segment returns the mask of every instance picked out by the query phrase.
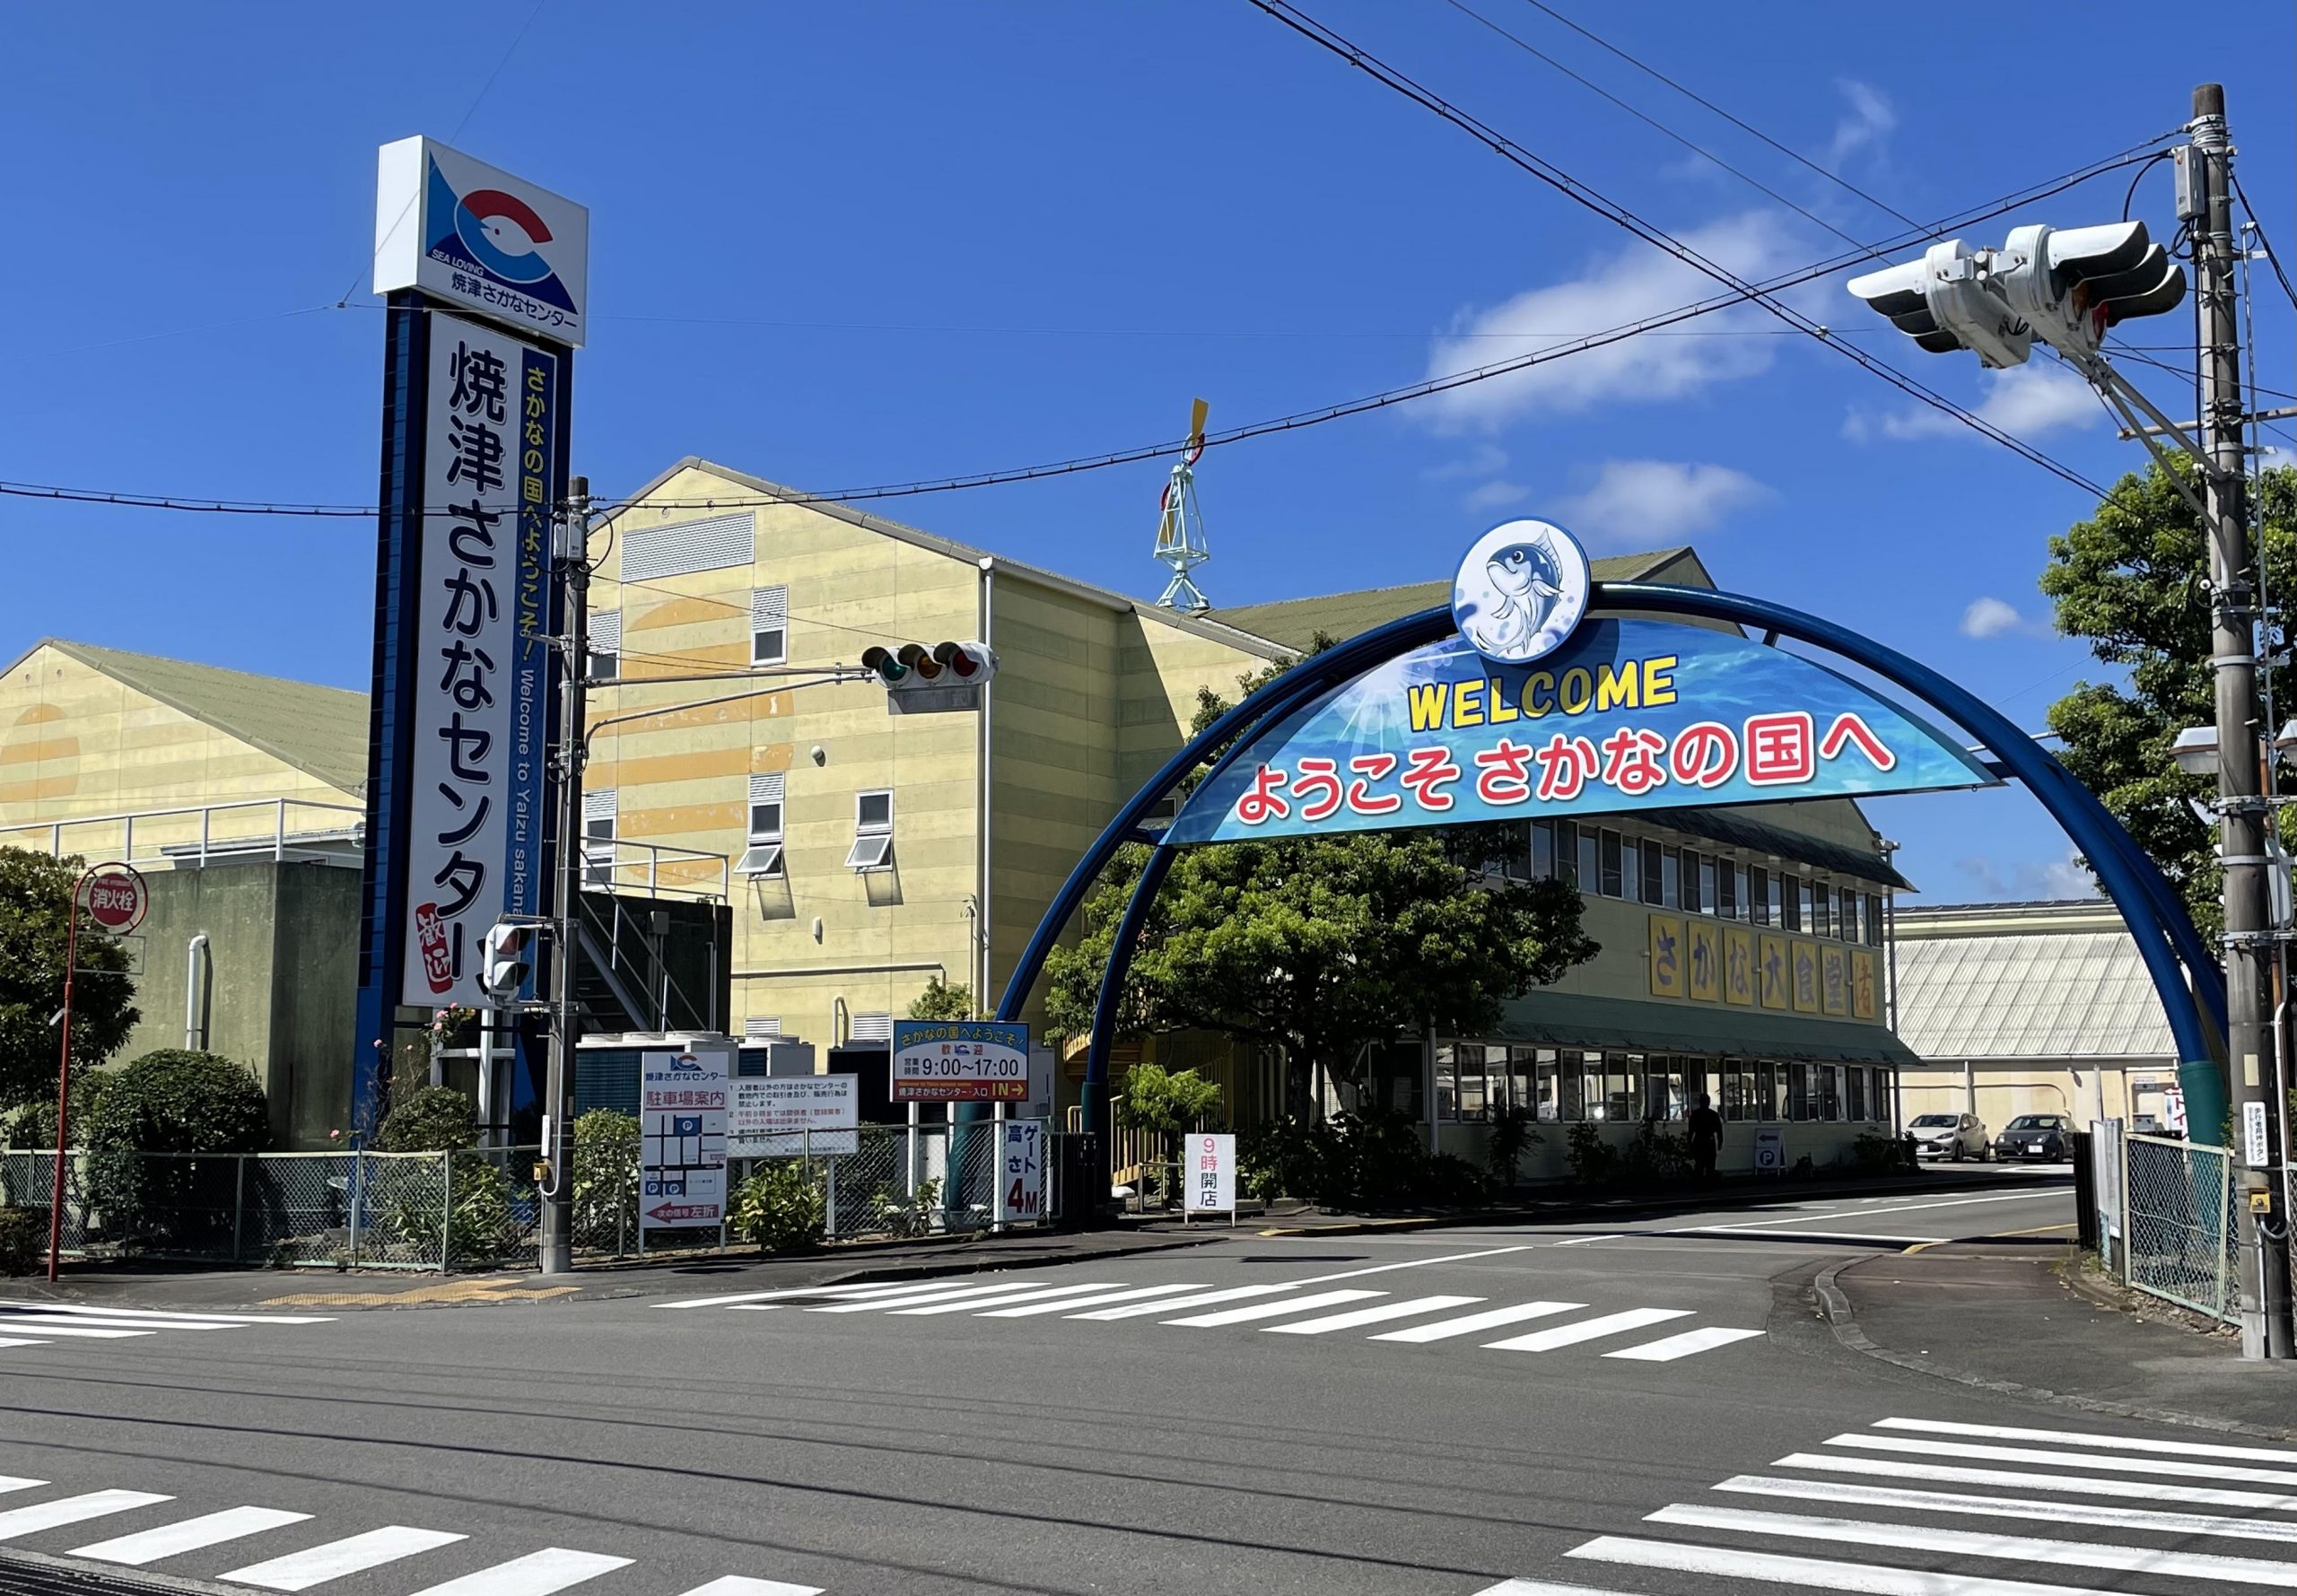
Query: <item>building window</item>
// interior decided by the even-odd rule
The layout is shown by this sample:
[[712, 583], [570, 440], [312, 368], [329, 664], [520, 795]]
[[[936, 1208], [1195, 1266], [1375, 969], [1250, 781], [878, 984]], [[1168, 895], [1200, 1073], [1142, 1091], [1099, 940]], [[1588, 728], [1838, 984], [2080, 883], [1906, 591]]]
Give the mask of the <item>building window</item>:
[[1601, 874], [1598, 864], [1599, 835], [1594, 828], [1581, 826], [1576, 828], [1577, 865], [1575, 882], [1584, 894], [1600, 893]]
[[1821, 879], [1805, 884], [1805, 896], [1804, 929], [1816, 936], [1823, 938], [1830, 935], [1830, 921], [1833, 893], [1828, 883]]
[[1623, 851], [1620, 833], [1604, 829], [1600, 833], [1600, 894], [1607, 897], [1619, 898], [1623, 896]]
[[1557, 859], [1555, 823], [1540, 819], [1531, 824], [1531, 872], [1533, 879], [1544, 879], [1555, 876]]
[[1881, 946], [1883, 942], [1884, 921], [1882, 900], [1878, 894], [1870, 894], [1865, 895], [1865, 940], [1871, 946]]
[[756, 877], [775, 878], [783, 876], [784, 773], [775, 772], [753, 775], [749, 780], [747, 844], [737, 868], [739, 872]]
[[610, 682], [617, 679], [621, 650], [621, 615], [619, 610], [601, 610], [588, 615], [585, 639], [585, 678], [596, 682]]
[[1751, 867], [1747, 873], [1748, 881], [1747, 916], [1751, 922], [1761, 925], [1775, 923], [1771, 910], [1771, 882], [1768, 872], [1760, 867]]
[[1844, 887], [1839, 890], [1838, 900], [1839, 917], [1836, 934], [1847, 942], [1862, 940], [1859, 920], [1860, 896], [1853, 888]]
[[1774, 894], [1777, 922], [1789, 931], [1799, 931], [1804, 929], [1808, 919], [1809, 887], [1807, 883], [1794, 876], [1782, 874], [1774, 877]]
[[1710, 914], [1715, 911], [1716, 871], [1715, 859], [1711, 857], [1687, 850], [1683, 856], [1682, 876], [1683, 886], [1683, 906], [1688, 910]]
[[1865, 1122], [1872, 1117], [1868, 1111], [1867, 1095], [1868, 1071], [1864, 1067], [1852, 1067], [1847, 1070], [1846, 1116], [1851, 1122]]
[[1714, 872], [1715, 892], [1714, 899], [1715, 911], [1721, 919], [1739, 919], [1745, 894], [1745, 876], [1743, 868], [1734, 861], [1716, 859]]
[[1725, 1120], [1731, 1121], [1747, 1121], [1760, 1118], [1760, 1101], [1758, 1095], [1758, 1075], [1753, 1066], [1745, 1060], [1722, 1060], [1720, 1066], [1722, 1101], [1717, 1106]]
[[1843, 1085], [1844, 1068], [1839, 1065], [1818, 1066], [1819, 1107], [1814, 1118], [1826, 1121], [1839, 1121], [1844, 1118]]
[[1784, 1086], [1780, 1067], [1773, 1061], [1760, 1060], [1755, 1064], [1756, 1095], [1754, 1118], [1765, 1121], [1775, 1121], [1784, 1118], [1782, 1095]]
[[890, 1042], [893, 1021], [890, 1013], [855, 1013], [851, 1019], [850, 1041], [853, 1042]]
[[856, 837], [845, 861], [849, 868], [864, 872], [889, 868], [893, 833], [894, 795], [889, 789], [860, 792], [856, 796]]
[[[1680, 856], [1675, 849], [1646, 844], [1646, 871], [1650, 863], [1653, 851], [1656, 850], [1659, 882], [1658, 901], [1663, 906], [1672, 908], [1684, 906]], [[1650, 894], [1646, 887], [1646, 901]]]
[[788, 618], [788, 588], [784, 585], [753, 589], [751, 625], [752, 664], [782, 664], [787, 661]]
[[1673, 1055], [1650, 1055], [1645, 1073], [1644, 1118], [1650, 1121], [1678, 1120], [1684, 1117], [1685, 1060]]
[[617, 850], [616, 843], [618, 798], [616, 789], [603, 789], [583, 793], [584, 885], [609, 890], [614, 884]]

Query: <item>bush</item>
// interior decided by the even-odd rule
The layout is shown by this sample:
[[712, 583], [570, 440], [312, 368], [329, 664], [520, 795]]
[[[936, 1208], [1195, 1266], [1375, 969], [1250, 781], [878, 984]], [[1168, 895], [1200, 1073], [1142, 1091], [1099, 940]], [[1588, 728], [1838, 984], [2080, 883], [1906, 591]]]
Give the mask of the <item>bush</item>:
[[1220, 1108], [1221, 1089], [1218, 1084], [1202, 1079], [1192, 1068], [1171, 1074], [1154, 1063], [1140, 1063], [1129, 1069], [1114, 1107], [1118, 1124], [1173, 1137], [1192, 1131]]
[[376, 1151], [389, 1153], [440, 1153], [476, 1147], [478, 1138], [475, 1104], [464, 1093], [441, 1086], [422, 1087], [397, 1100], [380, 1124], [373, 1145]]
[[128, 1241], [189, 1240], [197, 1222], [200, 1167], [191, 1157], [150, 1158], [147, 1154], [200, 1155], [263, 1151], [269, 1144], [268, 1115], [262, 1090], [248, 1069], [219, 1054], [159, 1049], [115, 1070], [92, 1098], [83, 1143], [89, 1150], [88, 1196], [115, 1239]]
[[1854, 1140], [1851, 1150], [1851, 1163], [1858, 1173], [1867, 1174], [1887, 1174], [1919, 1168], [1911, 1148], [1911, 1138], [1900, 1138], [1863, 1131]]
[[1681, 1183], [1691, 1168], [1685, 1137], [1660, 1129], [1656, 1121], [1646, 1121], [1627, 1149], [1622, 1162], [1624, 1177], [1631, 1189], [1646, 1190]]
[[1621, 1176], [1623, 1161], [1619, 1152], [1604, 1140], [1597, 1125], [1585, 1121], [1573, 1123], [1567, 1136], [1567, 1162], [1572, 1183], [1585, 1190], [1604, 1190], [1618, 1182]]
[[0, 1207], [0, 1278], [31, 1274], [45, 1258], [47, 1216], [23, 1207]]
[[1493, 1187], [1500, 1191], [1510, 1190], [1517, 1184], [1519, 1163], [1526, 1148], [1542, 1141], [1530, 1112], [1517, 1105], [1502, 1112], [1493, 1119], [1486, 1156]]
[[1239, 1139], [1239, 1163], [1245, 1190], [1264, 1201], [1280, 1195], [1306, 1198], [1329, 1209], [1380, 1209], [1410, 1207], [1470, 1206], [1487, 1197], [1484, 1178], [1472, 1165], [1449, 1155], [1430, 1156], [1421, 1140], [1418, 1121], [1409, 1115], [1390, 1112], [1341, 1112], [1323, 1122], [1306, 1123], [1293, 1118], [1257, 1127]]
[[729, 1218], [733, 1230], [770, 1254], [807, 1251], [820, 1244], [825, 1233], [826, 1202], [822, 1181], [804, 1160], [773, 1160], [742, 1183], [735, 1192]]
[[610, 1236], [617, 1242], [637, 1235], [638, 1173], [642, 1148], [639, 1120], [614, 1110], [598, 1109], [580, 1115], [572, 1127], [573, 1222], [576, 1237], [599, 1246]]
[[944, 1182], [939, 1177], [921, 1181], [913, 1198], [901, 1185], [888, 1182], [872, 1194], [870, 1204], [878, 1230], [904, 1238], [926, 1235], [931, 1231], [939, 1214]]
[[[53, 1149], [57, 1141], [56, 1102], [52, 1092], [17, 1112], [0, 1139], [0, 1145], [22, 1149]], [[95, 1102], [113, 1073], [108, 1070], [87, 1068], [76, 1070], [72, 1078], [70, 1127], [72, 1141], [84, 1146]]]

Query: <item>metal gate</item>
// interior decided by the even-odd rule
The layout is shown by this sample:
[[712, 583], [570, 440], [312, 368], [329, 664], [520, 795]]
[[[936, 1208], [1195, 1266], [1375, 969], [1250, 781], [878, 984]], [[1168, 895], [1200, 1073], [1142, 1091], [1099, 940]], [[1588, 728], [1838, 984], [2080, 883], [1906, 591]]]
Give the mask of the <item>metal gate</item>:
[[2123, 1279], [2133, 1287], [2229, 1322], [2239, 1322], [2239, 1276], [2231, 1156], [2228, 1149], [2177, 1139], [2131, 1133], [2124, 1136], [2120, 1193], [2124, 1212], [2119, 1240]]

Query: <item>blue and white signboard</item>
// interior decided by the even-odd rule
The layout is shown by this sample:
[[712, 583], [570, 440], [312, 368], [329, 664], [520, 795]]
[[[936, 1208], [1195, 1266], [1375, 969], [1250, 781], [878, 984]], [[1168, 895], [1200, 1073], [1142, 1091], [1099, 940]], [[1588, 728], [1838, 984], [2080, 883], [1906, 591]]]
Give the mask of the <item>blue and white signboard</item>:
[[435, 141], [417, 136], [382, 146], [379, 153], [374, 288], [378, 295], [409, 288], [566, 347], [581, 347], [586, 339], [588, 209]]
[[1029, 1098], [1031, 1051], [1026, 1024], [987, 1021], [936, 1021], [896, 1020], [892, 1027], [890, 1101], [925, 1103], [983, 1102], [1023, 1103]]
[[1874, 693], [1820, 665], [1731, 632], [1637, 618], [1582, 621], [1588, 594], [1585, 561], [1567, 532], [1544, 522], [1515, 522], [1479, 539], [1462, 571], [1454, 606], [1463, 630], [1337, 685], [1285, 718], [1248, 753], [1196, 789], [1162, 840], [1173, 845], [1660, 808], [1967, 788], [1997, 781], [1954, 739]]
[[642, 1053], [640, 1210], [642, 1230], [719, 1225], [725, 1216], [729, 1098], [735, 1047], [730, 1043]]

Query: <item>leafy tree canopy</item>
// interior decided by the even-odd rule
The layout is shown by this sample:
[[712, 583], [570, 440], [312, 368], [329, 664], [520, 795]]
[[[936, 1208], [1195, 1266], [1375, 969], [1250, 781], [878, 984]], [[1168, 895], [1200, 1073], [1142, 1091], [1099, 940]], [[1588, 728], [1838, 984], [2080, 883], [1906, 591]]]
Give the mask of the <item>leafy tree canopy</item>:
[[[57, 859], [20, 849], [0, 847], [0, 1112], [56, 1096], [61, 1039], [48, 1021], [61, 1008], [72, 891], [86, 863], [76, 855]], [[128, 962], [125, 946], [91, 929], [83, 920], [76, 956], [83, 972], [74, 983], [72, 1048], [74, 1072], [99, 1066], [120, 1047], [140, 1016], [134, 1004], [134, 981], [125, 973]]]
[[[1304, 1109], [1312, 1066], [1348, 1079], [1363, 1048], [1421, 1033], [1428, 1024], [1470, 1034], [1495, 1025], [1506, 1002], [1557, 978], [1599, 950], [1580, 930], [1580, 896], [1563, 882], [1501, 880], [1493, 868], [1524, 856], [1528, 828], [1511, 824], [1221, 843], [1182, 850], [1160, 890], [1119, 1003], [1118, 1027], [1128, 1038], [1197, 1028], [1286, 1050], [1295, 1103]], [[1100, 979], [1128, 900], [1149, 854], [1143, 844], [1126, 847], [1087, 902], [1085, 935], [1048, 960], [1047, 1030], [1057, 1036], [1088, 1033]], [[1201, 733], [1231, 704], [1204, 689], [1192, 733]], [[1289, 661], [1238, 682], [1247, 693], [1289, 667]]]
[[916, 1020], [961, 1020], [974, 1017], [973, 996], [969, 986], [950, 984], [937, 974], [909, 1007], [907, 1017]]
[[[2222, 926], [2221, 873], [2213, 854], [2214, 825], [2190, 806], [2214, 796], [2214, 781], [2180, 773], [2170, 751], [2179, 729], [2214, 721], [2208, 540], [2198, 516], [2159, 466], [2122, 479], [2092, 517], [2052, 539], [2039, 588], [2053, 601], [2057, 631], [2087, 641], [2095, 658], [2127, 673], [2124, 681], [2082, 682], [2050, 708], [2048, 724], [2063, 740], [2058, 757], [2127, 829], [2182, 894], [2197, 925], [2208, 936]], [[2297, 597], [2297, 469], [2284, 467], [2262, 474], [2252, 509], [2263, 560], [2266, 597], [2278, 615]], [[2268, 651], [2285, 650], [2288, 629], [2276, 622], [2266, 629]], [[2288, 718], [2293, 683], [2284, 680], [2276, 714]]]

